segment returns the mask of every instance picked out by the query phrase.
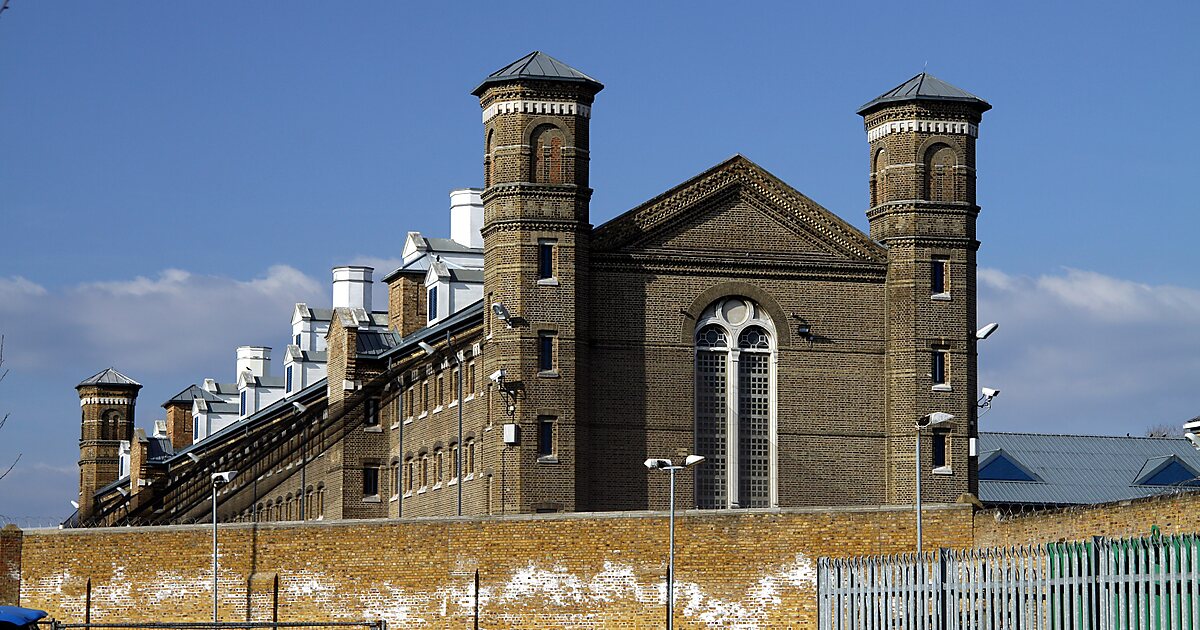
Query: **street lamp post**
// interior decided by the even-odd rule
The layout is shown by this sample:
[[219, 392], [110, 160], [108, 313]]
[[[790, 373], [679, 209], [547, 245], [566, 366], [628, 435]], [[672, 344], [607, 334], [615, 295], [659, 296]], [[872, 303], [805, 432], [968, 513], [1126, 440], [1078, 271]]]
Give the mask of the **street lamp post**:
[[942, 412], [935, 412], [922, 417], [917, 420], [916, 427], [915, 465], [916, 475], [915, 480], [916, 546], [918, 556], [922, 551], [922, 474], [921, 441], [922, 429], [943, 424], [951, 420], [956, 416]]
[[212, 521], [213, 525], [212, 540], [213, 590], [213, 621], [215, 625], [218, 621], [218, 526], [217, 503], [217, 487], [230, 483], [237, 474], [236, 470], [214, 473], [211, 478], [212, 482]]
[[666, 623], [667, 630], [673, 630], [674, 578], [674, 546], [675, 486], [675, 472], [704, 461], [705, 457], [700, 455], [688, 455], [682, 465], [674, 465], [670, 459], [649, 459], [645, 461], [645, 466], [650, 469], [665, 470], [669, 472], [669, 542], [667, 580], [667, 598]]

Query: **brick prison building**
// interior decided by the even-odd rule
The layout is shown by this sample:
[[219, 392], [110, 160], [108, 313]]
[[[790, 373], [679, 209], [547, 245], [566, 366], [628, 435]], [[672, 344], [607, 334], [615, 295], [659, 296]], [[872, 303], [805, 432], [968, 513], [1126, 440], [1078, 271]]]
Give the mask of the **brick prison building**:
[[542, 52], [532, 53], [486, 77], [472, 93], [481, 100], [484, 187], [451, 193], [451, 239], [407, 235], [402, 266], [382, 278], [389, 292], [385, 311], [371, 304], [372, 268], [334, 268], [332, 309], [296, 305], [282, 375], [272, 376], [270, 347], [239, 347], [235, 383], [204, 380], [171, 398], [151, 435], [133, 425], [138, 383], [110, 368], [78, 385], [82, 415], [78, 525], [171, 523], [208, 519], [213, 472], [238, 471], [232, 482], [217, 488], [219, 520], [261, 521], [662, 509], [667, 503], [667, 476], [644, 468], [643, 459], [704, 455], [707, 460], [679, 477], [681, 507], [717, 510], [913, 502], [916, 419], [936, 411], [953, 414], [954, 420], [923, 432], [924, 500], [945, 503], [976, 492], [976, 249], [975, 140], [986, 102], [923, 72], [858, 109], [865, 122], [870, 234], [865, 234], [739, 154], [597, 227], [589, 216], [589, 120], [601, 83]]

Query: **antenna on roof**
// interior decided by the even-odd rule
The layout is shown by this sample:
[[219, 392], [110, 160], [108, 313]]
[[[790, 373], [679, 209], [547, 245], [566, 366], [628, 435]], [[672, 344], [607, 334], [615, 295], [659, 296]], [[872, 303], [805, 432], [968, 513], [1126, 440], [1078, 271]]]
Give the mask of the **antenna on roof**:
[[928, 61], [927, 59], [924, 63], [922, 72], [923, 74], [927, 71]]

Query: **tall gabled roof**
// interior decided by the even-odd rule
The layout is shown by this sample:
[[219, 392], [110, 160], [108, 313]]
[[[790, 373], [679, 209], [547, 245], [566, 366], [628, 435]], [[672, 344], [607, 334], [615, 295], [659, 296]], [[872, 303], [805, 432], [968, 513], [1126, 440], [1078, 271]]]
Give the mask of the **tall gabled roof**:
[[493, 84], [522, 79], [561, 81], [587, 83], [595, 86], [597, 92], [604, 87], [601, 83], [570, 66], [540, 51], [534, 51], [492, 73], [486, 78], [471, 93], [479, 97], [487, 87]]
[[860, 115], [865, 115], [885, 104], [892, 103], [921, 100], [934, 101], [953, 101], [969, 103], [975, 105], [981, 113], [991, 108], [990, 104], [976, 96], [941, 80], [927, 73], [922, 72], [864, 105], [856, 112]]
[[77, 384], [77, 389], [87, 386], [99, 385], [122, 386], [130, 387], [140, 389], [142, 385], [111, 367], [109, 367]]

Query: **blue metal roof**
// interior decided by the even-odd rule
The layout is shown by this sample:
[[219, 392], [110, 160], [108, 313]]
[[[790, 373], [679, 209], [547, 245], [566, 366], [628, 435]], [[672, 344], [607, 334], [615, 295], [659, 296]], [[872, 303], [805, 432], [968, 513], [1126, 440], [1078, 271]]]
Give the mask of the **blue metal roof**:
[[981, 473], [979, 481], [979, 499], [986, 504], [1073, 505], [1104, 503], [1179, 491], [1191, 478], [1174, 485], [1153, 485], [1158, 478], [1182, 479], [1176, 464], [1184, 470], [1200, 471], [1200, 453], [1183, 438], [1161, 438], [980, 432], [978, 439], [978, 461], [982, 472], [1000, 456], [1037, 477], [1032, 481], [988, 479]]

